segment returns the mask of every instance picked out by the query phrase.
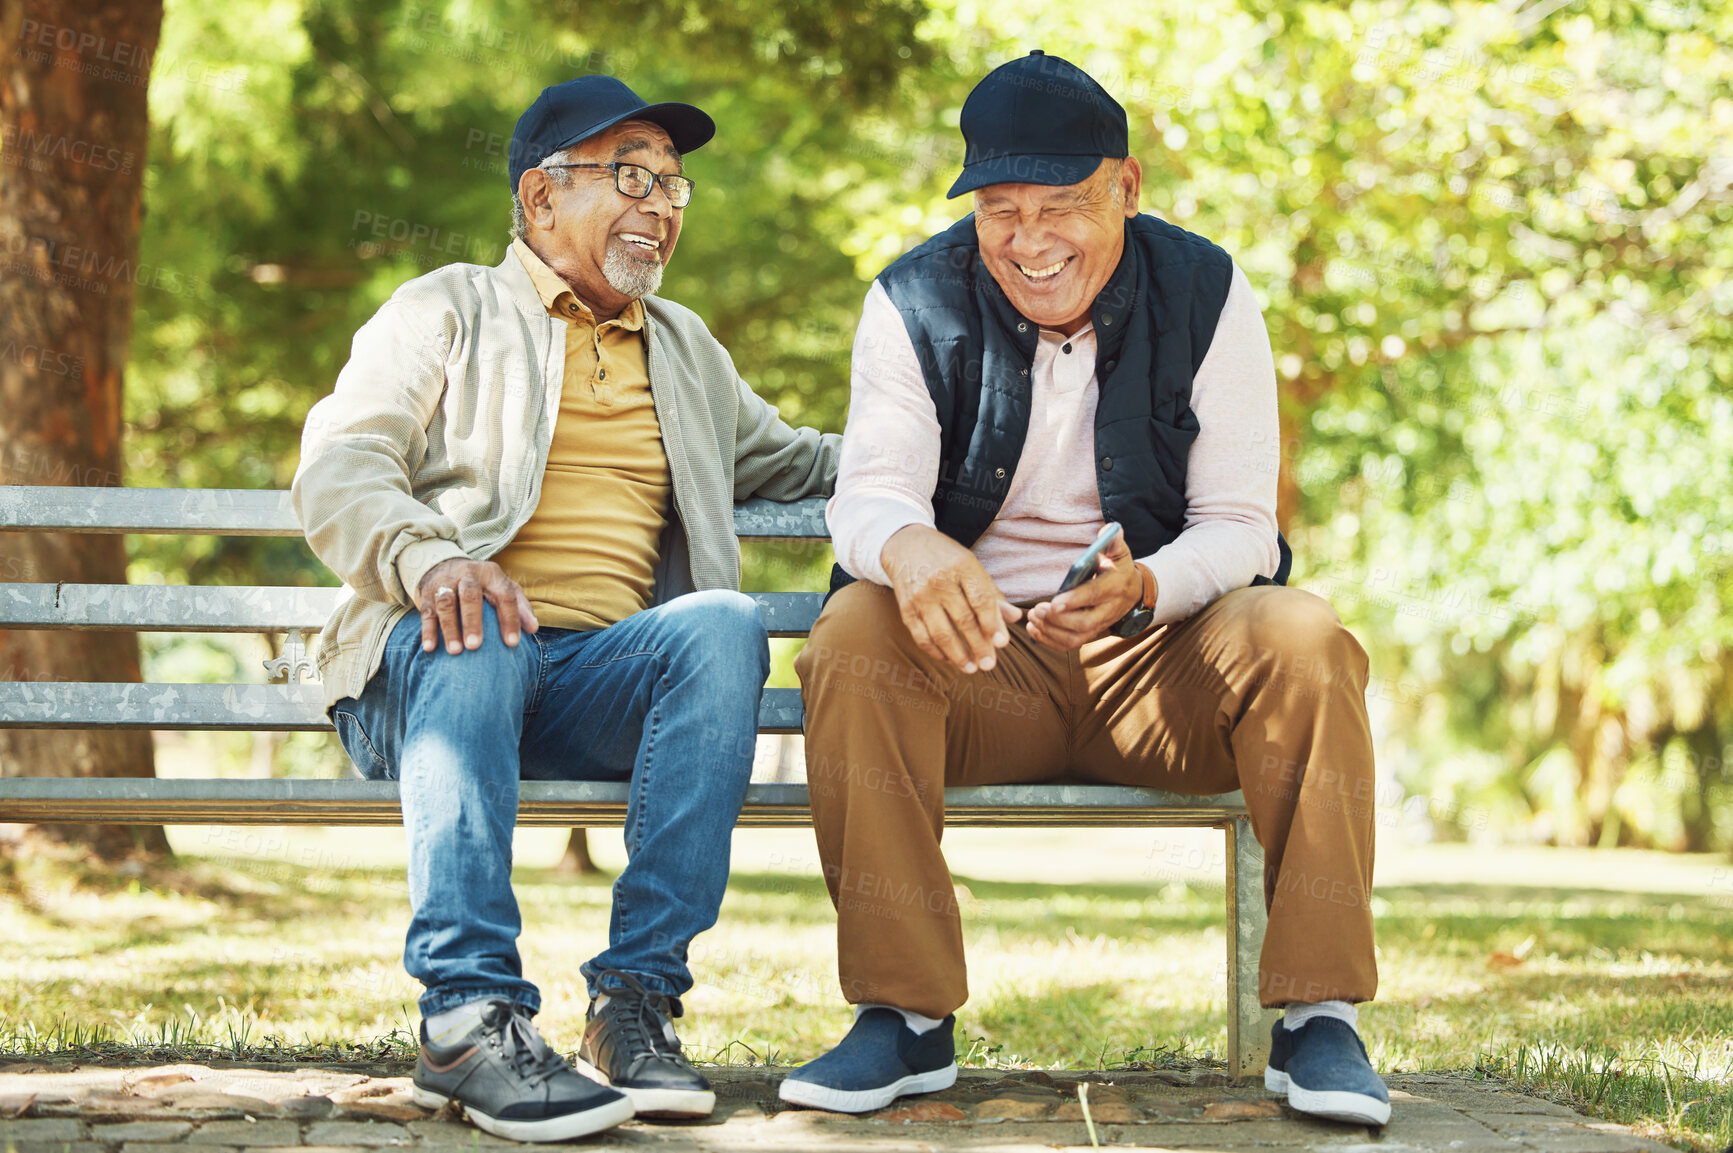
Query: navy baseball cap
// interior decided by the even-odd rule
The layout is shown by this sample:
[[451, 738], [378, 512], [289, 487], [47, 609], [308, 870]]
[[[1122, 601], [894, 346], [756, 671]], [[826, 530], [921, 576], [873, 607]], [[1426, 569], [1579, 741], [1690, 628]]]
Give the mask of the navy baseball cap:
[[715, 136], [715, 123], [709, 115], [694, 106], [676, 101], [649, 105], [621, 81], [611, 76], [589, 75], [545, 88], [516, 123], [508, 156], [508, 171], [512, 193], [516, 193], [522, 173], [536, 166], [548, 156], [628, 119], [644, 120], [662, 127], [669, 135], [676, 150], [682, 154], [694, 151]]
[[955, 197], [994, 183], [1075, 184], [1090, 176], [1105, 158], [1124, 158], [1129, 155], [1127, 118], [1124, 108], [1082, 69], [1063, 59], [1038, 50], [996, 68], [974, 87], [961, 110], [960, 125], [966, 144], [964, 168], [946, 196]]

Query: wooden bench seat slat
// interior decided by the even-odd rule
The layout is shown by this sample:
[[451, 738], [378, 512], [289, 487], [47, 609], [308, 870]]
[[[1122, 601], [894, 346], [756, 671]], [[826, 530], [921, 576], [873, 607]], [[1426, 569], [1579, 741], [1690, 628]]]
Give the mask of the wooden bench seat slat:
[[[0, 727], [21, 728], [289, 731], [329, 730], [331, 726], [324, 713], [322, 685], [214, 684], [55, 682], [0, 682]], [[759, 718], [761, 733], [797, 733], [801, 730], [802, 708], [798, 689], [764, 689]]]
[[[303, 534], [285, 490], [115, 488], [0, 485], [0, 531], [60, 531], [90, 533], [170, 533], [178, 535], [225, 535], [299, 537]], [[743, 538], [769, 540], [826, 538], [823, 498], [784, 503], [753, 499], [735, 508], [736, 531]]]
[[[44, 778], [0, 778], [0, 822], [106, 822], [139, 824], [396, 825], [401, 823], [397, 782], [364, 780]], [[946, 789], [947, 826], [1134, 827], [1205, 827], [1223, 824], [1245, 813], [1239, 793], [1195, 798], [1156, 790], [1112, 786], [1051, 784]], [[625, 783], [529, 781], [519, 785], [519, 825], [618, 827], [624, 820], [629, 786]], [[807, 787], [794, 784], [758, 784], [750, 787], [740, 825], [751, 827], [804, 827], [810, 824]]]
[[[0, 627], [47, 629], [126, 629], [173, 632], [252, 632], [321, 629], [336, 605], [342, 590], [326, 587], [206, 586], [0, 583]], [[822, 607], [823, 594], [814, 592], [752, 592], [771, 635], [782, 637], [806, 636]]]

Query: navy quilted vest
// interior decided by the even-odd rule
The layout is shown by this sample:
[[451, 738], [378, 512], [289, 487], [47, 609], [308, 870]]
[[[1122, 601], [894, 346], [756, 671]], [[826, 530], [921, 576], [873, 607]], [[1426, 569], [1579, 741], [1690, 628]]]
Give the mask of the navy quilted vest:
[[[1098, 401], [1094, 426], [1096, 477], [1103, 519], [1120, 523], [1133, 556], [1148, 556], [1175, 539], [1185, 526], [1187, 457], [1200, 427], [1190, 404], [1194, 375], [1206, 355], [1231, 284], [1232, 262], [1219, 246], [1150, 215], [1127, 220], [1124, 256], [1090, 309], [1097, 345]], [[997, 515], [1016, 472], [1028, 428], [1037, 326], [1019, 314], [981, 261], [972, 214], [893, 262], [878, 278], [905, 321], [941, 426], [941, 463], [933, 501], [937, 529], [971, 547]], [[1275, 582], [1285, 583], [1291, 562], [1284, 539]], [[850, 579], [839, 568], [833, 573], [832, 590]]]

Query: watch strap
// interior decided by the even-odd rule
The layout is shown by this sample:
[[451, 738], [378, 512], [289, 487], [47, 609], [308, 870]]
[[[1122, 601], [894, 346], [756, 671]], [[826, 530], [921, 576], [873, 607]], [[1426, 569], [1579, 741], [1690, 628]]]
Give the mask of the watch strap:
[[1153, 611], [1157, 592], [1153, 574], [1146, 566], [1136, 562], [1136, 567], [1142, 579], [1143, 592], [1139, 602], [1110, 629], [1112, 634], [1123, 639], [1136, 636], [1148, 628], [1153, 619]]

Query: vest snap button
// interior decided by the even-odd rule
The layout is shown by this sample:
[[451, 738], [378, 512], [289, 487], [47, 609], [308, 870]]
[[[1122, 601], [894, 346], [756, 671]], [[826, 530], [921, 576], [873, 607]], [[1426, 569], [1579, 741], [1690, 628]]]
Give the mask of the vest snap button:
[[1111, 471], [1113, 466], [1113, 461], [1111, 457], [1103, 457], [1101, 461], [1101, 466], [1104, 471]]
[[1017, 331], [1020, 333], [1026, 333], [1028, 328], [1027, 322], [1019, 322], [1017, 325]]
[[1106, 371], [1110, 373], [1116, 369], [1117, 365], [1117, 360], [1108, 360], [1103, 366]]
[[1103, 314], [1103, 326], [1111, 325], [1113, 318], [1112, 314]]
[[1006, 470], [1002, 467], [996, 469], [994, 474], [996, 479], [1004, 479], [1006, 475]]
[[1029, 371], [1027, 368], [1020, 370], [1020, 376], [1025, 377], [1029, 377]]

